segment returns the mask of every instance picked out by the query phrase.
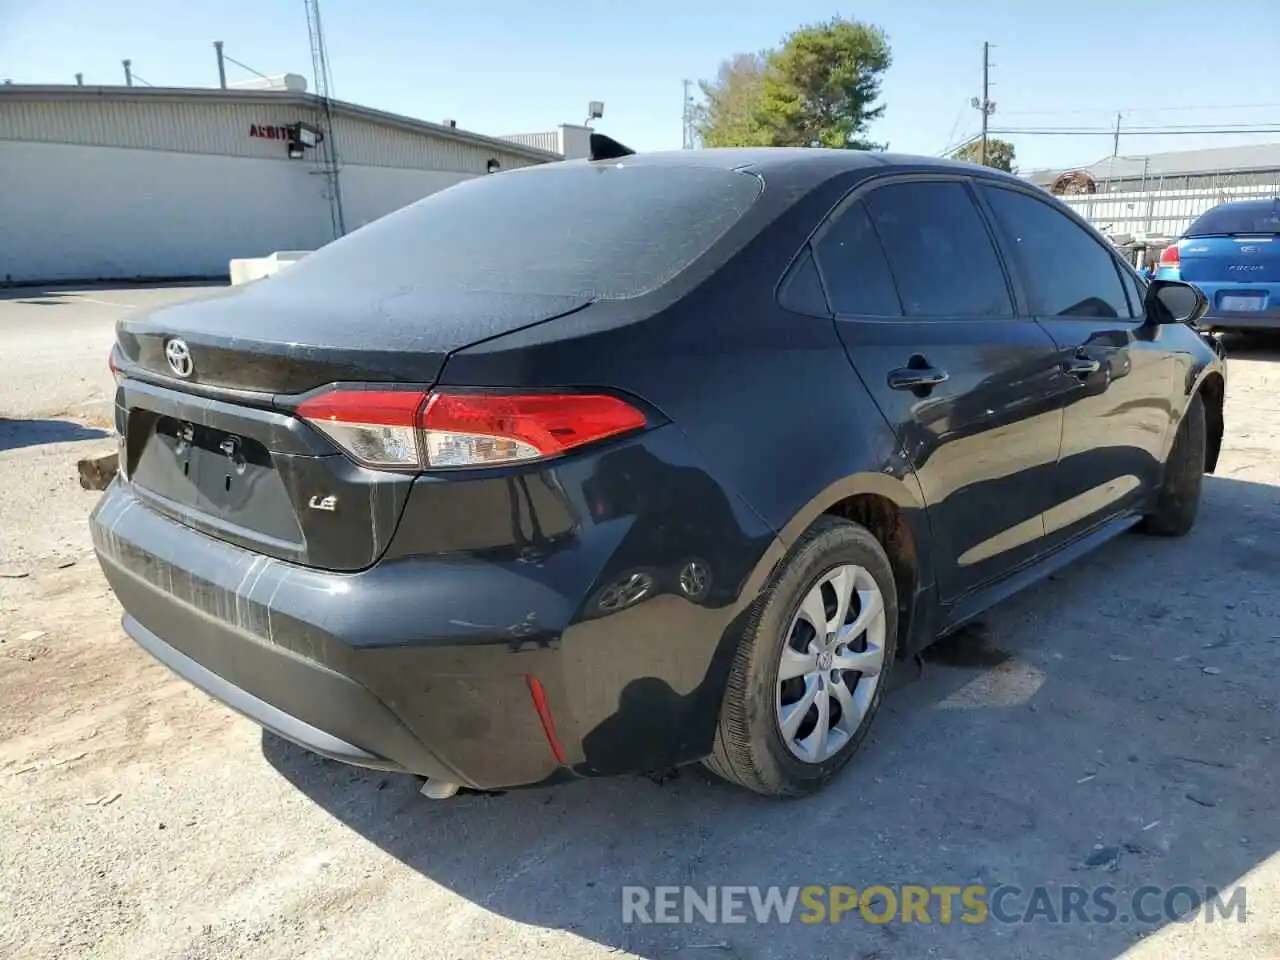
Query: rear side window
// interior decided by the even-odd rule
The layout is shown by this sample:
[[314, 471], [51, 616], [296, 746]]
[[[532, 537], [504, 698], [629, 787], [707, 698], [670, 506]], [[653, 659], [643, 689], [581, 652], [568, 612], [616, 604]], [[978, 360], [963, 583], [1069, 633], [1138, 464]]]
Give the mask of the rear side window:
[[863, 204], [856, 202], [844, 210], [830, 226], [816, 246], [816, 255], [832, 308], [836, 313], [867, 316], [902, 316], [902, 309], [886, 257]]
[[1271, 201], [1236, 203], [1225, 204], [1212, 209], [1201, 215], [1186, 232], [1187, 237], [1224, 235], [1280, 234], [1280, 199]]
[[897, 183], [874, 190], [866, 199], [867, 209], [884, 248], [907, 317], [1012, 317], [1013, 309], [1000, 261], [979, 213], [963, 184], [956, 182]]
[[801, 314], [821, 317], [829, 315], [830, 309], [811, 253], [807, 248], [793, 266], [784, 280], [779, 293], [779, 302], [785, 308]]
[[998, 187], [984, 186], [984, 191], [1002, 234], [1017, 264], [1033, 315], [1049, 317], [1129, 318], [1131, 313], [1114, 256], [1096, 239], [1069, 218], [1048, 204], [1023, 193]]
[[429, 290], [623, 299], [640, 296], [665, 284], [703, 255], [744, 215], [761, 193], [761, 181], [755, 176], [730, 170], [695, 166], [631, 166], [625, 162], [608, 164], [563, 163], [479, 177], [437, 192], [309, 255], [290, 270], [309, 270], [327, 285], [375, 281], [383, 288], [401, 285]]

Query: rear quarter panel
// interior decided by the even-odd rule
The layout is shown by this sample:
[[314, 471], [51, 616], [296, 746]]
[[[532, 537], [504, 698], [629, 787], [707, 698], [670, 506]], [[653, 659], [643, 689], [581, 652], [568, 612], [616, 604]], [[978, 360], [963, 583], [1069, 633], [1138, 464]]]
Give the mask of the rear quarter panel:
[[[652, 296], [629, 301], [600, 302], [569, 316], [460, 351], [446, 364], [441, 383], [472, 386], [610, 386], [642, 397], [674, 422], [705, 457], [719, 484], [742, 500], [778, 534], [782, 552], [822, 513], [846, 497], [871, 492], [889, 499], [906, 513], [919, 551], [918, 585], [932, 585], [927, 546], [929, 534], [919, 489], [893, 433], [854, 372], [830, 317], [800, 316], [777, 306], [775, 288], [819, 221], [867, 172], [861, 171], [831, 178], [795, 197], [783, 196], [766, 181], [765, 201], [699, 263]], [[783, 554], [771, 550], [743, 591], [738, 610], [749, 604]]]

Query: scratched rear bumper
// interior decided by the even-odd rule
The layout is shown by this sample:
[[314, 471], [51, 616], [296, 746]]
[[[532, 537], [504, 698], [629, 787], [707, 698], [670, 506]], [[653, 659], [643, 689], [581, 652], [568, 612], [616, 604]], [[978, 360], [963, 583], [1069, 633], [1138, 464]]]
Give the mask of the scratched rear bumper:
[[[409, 772], [488, 789], [544, 782], [561, 774], [529, 694], [528, 675], [555, 675], [557, 652], [547, 647], [514, 653], [511, 643], [490, 643], [461, 628], [455, 635], [432, 635], [425, 628], [424, 604], [477, 608], [464, 572], [446, 570], [447, 562], [417, 559], [385, 563], [355, 575], [317, 571], [259, 555], [195, 531], [146, 507], [117, 479], [90, 517], [93, 537], [101, 567], [125, 610], [124, 629], [147, 651], [195, 685], [270, 730], [324, 756], [367, 767]], [[546, 608], [535, 583], [509, 585], [509, 590], [528, 590], [527, 609]]]

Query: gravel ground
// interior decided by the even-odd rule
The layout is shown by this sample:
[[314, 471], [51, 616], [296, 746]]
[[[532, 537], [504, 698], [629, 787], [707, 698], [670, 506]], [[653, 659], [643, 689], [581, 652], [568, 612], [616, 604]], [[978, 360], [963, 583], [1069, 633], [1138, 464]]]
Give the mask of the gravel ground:
[[[1174, 543], [1127, 536], [994, 611], [981, 626], [937, 647], [921, 675], [905, 666], [860, 758], [829, 792], [798, 804], [760, 801], [691, 770], [661, 785], [635, 778], [431, 804], [408, 778], [370, 774], [320, 760], [275, 740], [174, 678], [131, 645], [116, 626], [119, 612], [92, 560], [84, 520], [96, 497], [77, 488], [74, 460], [105, 442], [93, 419], [111, 384], [104, 367], [111, 323], [123, 308], [191, 295], [176, 288], [26, 292], [0, 300], [7, 373], [0, 395], [0, 531], [0, 956], [30, 958], [457, 958], [550, 955], [565, 960], [620, 954], [644, 957], [1041, 958], [1280, 957], [1280, 779], [1277, 775], [1280, 603], [1280, 353], [1233, 342], [1225, 450], [1193, 535]], [[910, 884], [1037, 886], [1247, 886], [1247, 923], [867, 923], [853, 916], [838, 925], [623, 924], [622, 885]]]

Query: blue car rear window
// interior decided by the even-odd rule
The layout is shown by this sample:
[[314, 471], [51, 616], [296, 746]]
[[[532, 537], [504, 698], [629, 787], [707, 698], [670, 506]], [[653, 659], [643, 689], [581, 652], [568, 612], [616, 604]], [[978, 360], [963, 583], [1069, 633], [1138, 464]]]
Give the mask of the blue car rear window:
[[1197, 219], [1187, 231], [1186, 236], [1280, 234], [1280, 200], [1254, 203], [1225, 204], [1208, 211]]

